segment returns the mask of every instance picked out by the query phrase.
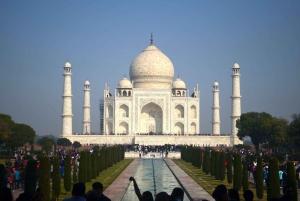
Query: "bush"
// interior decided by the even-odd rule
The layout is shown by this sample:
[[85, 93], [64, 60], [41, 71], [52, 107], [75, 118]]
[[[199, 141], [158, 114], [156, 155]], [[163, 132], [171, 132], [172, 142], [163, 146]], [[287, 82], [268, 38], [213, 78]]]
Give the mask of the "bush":
[[235, 154], [234, 157], [234, 169], [233, 184], [233, 188], [237, 190], [237, 191], [241, 189], [242, 185], [242, 168], [241, 155], [239, 154]]
[[220, 153], [221, 152], [217, 151], [215, 153], [215, 163], [214, 167], [215, 165], [214, 171], [215, 175], [215, 179], [218, 180], [220, 179], [219, 172], [220, 174], [220, 164], [221, 166], [220, 161]]
[[26, 171], [25, 184], [24, 192], [30, 194], [32, 196], [34, 196], [36, 188], [37, 173], [36, 169], [37, 161], [35, 160], [29, 160], [27, 163], [27, 165], [25, 171]]
[[91, 156], [90, 152], [86, 152], [87, 160], [87, 174], [86, 172], [87, 176], [87, 182], [91, 182], [92, 177], [91, 162]]
[[279, 198], [280, 196], [280, 189], [279, 173], [278, 160], [275, 158], [271, 158], [269, 162], [269, 169], [267, 184], [267, 200], [269, 200], [273, 198]]
[[77, 173], [77, 169], [76, 165], [74, 165], [73, 172], [73, 184], [76, 184], [78, 180]]
[[262, 199], [264, 194], [264, 179], [263, 174], [264, 176], [263, 167], [262, 158], [261, 156], [257, 158], [257, 162], [256, 173], [256, 194], [257, 198]]
[[64, 187], [66, 191], [66, 194], [71, 191], [71, 160], [70, 155], [66, 155], [65, 168], [64, 184]]
[[60, 196], [61, 188], [61, 180], [60, 169], [59, 160], [57, 156], [55, 156], [53, 160], [53, 167], [52, 184], [52, 199], [54, 200], [58, 200], [59, 194]]
[[242, 181], [243, 187], [243, 191], [245, 191], [249, 189], [248, 173], [248, 171], [247, 164], [244, 160], [243, 165], [243, 176]]
[[219, 180], [223, 181], [225, 178], [225, 154], [222, 150], [222, 152], [220, 152], [220, 168], [219, 173], [220, 171], [219, 176]]
[[40, 187], [43, 194], [43, 200], [50, 200], [50, 165], [50, 161], [48, 157], [46, 156], [44, 156], [40, 158], [40, 164], [39, 181], [39, 187]]
[[288, 179], [287, 177], [288, 186], [291, 186], [293, 190], [293, 201], [297, 201], [298, 200], [297, 197], [298, 194], [297, 189], [296, 176], [294, 167], [293, 162], [287, 162], [287, 175]]
[[227, 180], [230, 185], [232, 182], [232, 177], [233, 179], [232, 172], [232, 156], [230, 152], [228, 152], [227, 157], [228, 164], [227, 165]]
[[202, 154], [202, 150], [203, 149], [199, 148], [199, 156], [198, 161], [199, 159], [199, 164], [198, 168], [201, 169], [203, 162]]
[[95, 179], [97, 176], [98, 169], [97, 166], [97, 162], [96, 155], [97, 154], [93, 153], [91, 155], [91, 167], [92, 179]]
[[217, 153], [213, 150], [212, 149], [210, 156], [210, 172], [211, 176], [215, 176], [215, 153]]
[[81, 151], [80, 154], [80, 162], [79, 167], [78, 178], [78, 182], [84, 183], [84, 185], [87, 181], [87, 153], [85, 151]]

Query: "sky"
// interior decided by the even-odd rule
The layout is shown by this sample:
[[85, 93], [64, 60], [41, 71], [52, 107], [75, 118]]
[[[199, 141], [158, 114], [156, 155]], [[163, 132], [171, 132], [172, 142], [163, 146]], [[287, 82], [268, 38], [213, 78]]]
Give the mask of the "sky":
[[232, 87], [231, 68], [235, 61], [241, 66], [241, 92], [242, 113], [251, 112], [266, 112], [275, 117], [291, 120], [291, 115], [300, 111], [300, 1], [296, 0], [279, 1], [275, 0], [269, 1], [220, 1], [165, 0], [141, 1], [32, 1], [0, 1], [0, 113], [9, 114], [15, 122], [28, 124], [35, 130], [37, 135], [60, 135], [62, 123], [63, 66], [67, 60], [72, 64], [73, 124], [73, 133], [82, 132], [83, 109], [83, 85], [87, 78], [91, 84], [91, 132], [100, 133], [99, 101], [103, 96], [105, 82], [113, 91], [125, 74], [129, 78], [130, 63], [150, 44], [150, 33], [153, 32], [155, 46], [171, 59], [175, 69], [175, 78], [179, 75], [191, 92], [196, 84], [199, 84], [200, 95], [200, 133], [212, 133], [212, 86], [216, 79], [220, 86], [220, 99], [221, 133], [231, 133], [231, 103]]

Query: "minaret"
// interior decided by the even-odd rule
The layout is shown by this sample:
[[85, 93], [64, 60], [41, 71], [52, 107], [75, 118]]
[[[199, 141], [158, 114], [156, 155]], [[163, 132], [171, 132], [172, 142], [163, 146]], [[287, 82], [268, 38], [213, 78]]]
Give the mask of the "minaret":
[[220, 114], [219, 97], [219, 86], [218, 82], [214, 82], [213, 87], [213, 104], [212, 108], [213, 112], [212, 125], [212, 134], [215, 135], [220, 135]]
[[235, 62], [232, 68], [232, 97], [231, 95], [232, 103], [231, 123], [231, 144], [232, 146], [238, 144], [243, 144], [243, 141], [239, 140], [238, 136], [237, 138], [237, 133], [238, 131], [236, 127], [236, 120], [238, 120], [240, 118], [241, 114], [241, 104], [240, 85], [240, 69], [239, 65]]
[[73, 118], [72, 109], [72, 103], [71, 76], [72, 78], [71, 68], [72, 68], [70, 63], [68, 62], [66, 62], [63, 68], [64, 68], [64, 75], [63, 73], [64, 79], [64, 89], [62, 97], [63, 97], [63, 103], [62, 120], [62, 132], [61, 137], [72, 135], [72, 116]]
[[91, 109], [90, 102], [90, 84], [88, 80], [87, 79], [84, 85], [84, 97], [83, 114], [83, 130], [82, 134], [90, 134], [90, 107]]

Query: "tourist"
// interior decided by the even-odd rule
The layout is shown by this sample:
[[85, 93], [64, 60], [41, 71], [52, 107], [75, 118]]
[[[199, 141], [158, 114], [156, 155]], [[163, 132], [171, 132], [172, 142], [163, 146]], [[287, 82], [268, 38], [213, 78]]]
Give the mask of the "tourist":
[[177, 201], [183, 201], [184, 196], [184, 192], [181, 188], [177, 187], [175, 187], [172, 192], [171, 195], [172, 200]]
[[153, 201], [153, 197], [151, 192], [149, 191], [145, 191], [142, 195], [134, 178], [132, 177], [130, 177], [129, 180], [132, 181], [133, 181], [134, 187], [135, 192], [139, 200], [140, 201]]
[[98, 197], [97, 201], [111, 201], [110, 199], [103, 194], [103, 187], [102, 183], [98, 182], [94, 182], [92, 185], [93, 189], [94, 190], [98, 193]]
[[19, 173], [18, 168], [16, 168], [16, 170], [14, 172], [15, 177], [14, 182], [15, 189], [19, 189], [19, 181], [20, 177], [19, 179], [20, 175], [20, 171]]
[[85, 197], [87, 201], [97, 201], [98, 197], [98, 195], [97, 191], [93, 190], [89, 190], [86, 194]]
[[245, 200], [246, 201], [253, 201], [254, 195], [252, 191], [250, 190], [246, 190], [245, 192], [244, 190], [243, 196]]
[[33, 201], [42, 201], [43, 199], [43, 194], [41, 190], [41, 188], [37, 188], [35, 194], [33, 198]]
[[26, 193], [21, 193], [17, 199], [15, 200], [18, 201], [32, 201], [32, 196], [30, 194]]
[[12, 194], [11, 189], [10, 189], [6, 187], [2, 187], [0, 190], [0, 200], [3, 201], [1, 200], [6, 201], [13, 201], [13, 197]]
[[283, 195], [280, 199], [279, 197], [279, 201], [292, 201], [293, 199], [293, 190], [291, 186], [287, 186], [283, 187]]
[[170, 201], [170, 196], [165, 192], [161, 192], [156, 195], [155, 201]]
[[238, 191], [235, 189], [229, 189], [228, 192], [229, 201], [240, 201], [240, 199]]
[[282, 181], [283, 177], [282, 179], [283, 175], [283, 172], [280, 168], [279, 173], [280, 187], [282, 187]]
[[77, 183], [73, 185], [72, 193], [72, 197], [70, 198], [66, 198], [62, 200], [64, 201], [85, 201], [87, 200], [83, 197], [85, 193], [85, 189], [86, 190], [85, 184], [81, 183]]
[[216, 201], [228, 201], [227, 189], [225, 185], [218, 185], [213, 192], [212, 196], [215, 200]]

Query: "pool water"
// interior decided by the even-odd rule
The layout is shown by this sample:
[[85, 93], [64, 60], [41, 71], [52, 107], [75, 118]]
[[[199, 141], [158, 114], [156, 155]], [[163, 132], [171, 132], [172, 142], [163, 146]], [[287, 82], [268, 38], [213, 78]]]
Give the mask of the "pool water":
[[[145, 191], [151, 191], [155, 200], [155, 195], [163, 191], [171, 195], [172, 191], [175, 187], [180, 187], [180, 186], [176, 179], [166, 164], [163, 159], [142, 159], [142, 160], [134, 176], [135, 179], [142, 194]], [[124, 195], [122, 199], [124, 201], [139, 201], [134, 190], [133, 183], [132, 181]], [[184, 196], [184, 201], [189, 200], [185, 194]]]

